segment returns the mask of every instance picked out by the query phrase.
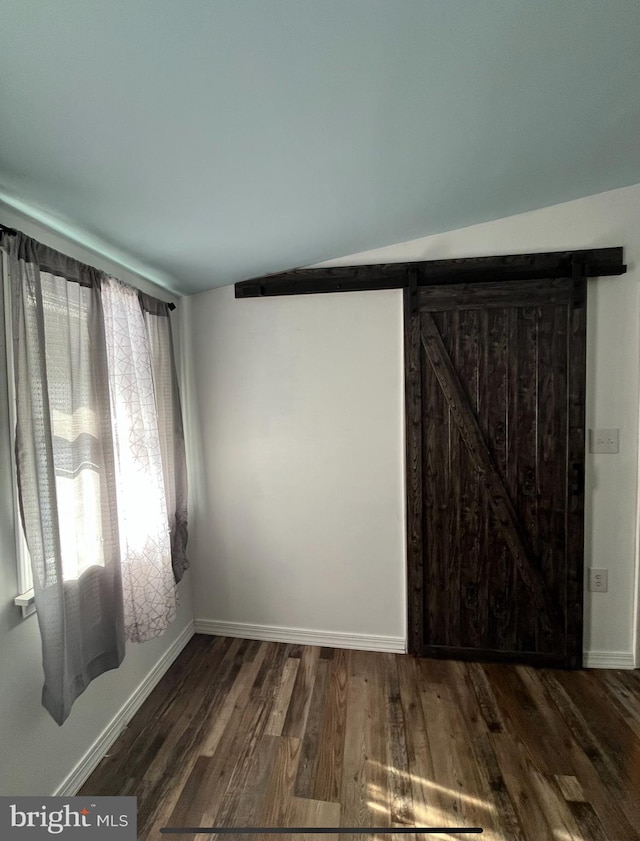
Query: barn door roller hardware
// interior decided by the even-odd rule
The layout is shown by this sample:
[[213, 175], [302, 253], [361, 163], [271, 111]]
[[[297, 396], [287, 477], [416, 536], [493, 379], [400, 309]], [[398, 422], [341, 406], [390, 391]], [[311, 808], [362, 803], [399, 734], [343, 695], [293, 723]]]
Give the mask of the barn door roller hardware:
[[470, 282], [474, 283], [545, 278], [600, 277], [621, 275], [626, 272], [622, 247], [469, 258], [326, 268], [298, 269], [235, 283], [235, 298], [267, 297], [272, 296], [406, 288], [413, 291], [423, 286]]

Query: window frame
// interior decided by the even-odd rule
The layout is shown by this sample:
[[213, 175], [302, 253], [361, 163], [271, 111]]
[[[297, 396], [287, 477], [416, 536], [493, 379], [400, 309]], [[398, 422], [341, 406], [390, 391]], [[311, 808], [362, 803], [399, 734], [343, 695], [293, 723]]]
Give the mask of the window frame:
[[22, 524], [17, 485], [17, 471], [15, 449], [16, 421], [17, 417], [14, 366], [11, 287], [8, 255], [5, 249], [0, 248], [0, 263], [3, 294], [6, 364], [8, 399], [8, 413], [11, 447], [10, 459], [12, 480], [12, 490], [18, 594], [13, 601], [21, 610], [24, 618], [36, 612], [31, 563]]

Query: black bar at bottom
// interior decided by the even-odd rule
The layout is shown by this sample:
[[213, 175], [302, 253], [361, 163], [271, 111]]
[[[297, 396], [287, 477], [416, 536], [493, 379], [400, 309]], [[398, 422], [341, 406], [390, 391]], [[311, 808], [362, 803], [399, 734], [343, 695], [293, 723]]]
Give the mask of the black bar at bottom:
[[433, 834], [437, 833], [454, 834], [483, 834], [483, 828], [479, 827], [377, 827], [370, 828], [360, 827], [254, 827], [162, 827], [159, 833], [166, 834], [240, 834], [244, 835], [257, 834], [366, 834]]

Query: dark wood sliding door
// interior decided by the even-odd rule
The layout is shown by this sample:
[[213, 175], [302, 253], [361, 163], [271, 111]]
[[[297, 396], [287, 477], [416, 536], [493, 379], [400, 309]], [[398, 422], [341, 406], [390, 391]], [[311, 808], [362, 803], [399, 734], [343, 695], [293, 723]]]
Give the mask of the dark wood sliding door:
[[556, 279], [424, 286], [406, 293], [406, 351], [410, 650], [418, 655], [580, 667], [582, 660], [583, 515], [586, 280]]

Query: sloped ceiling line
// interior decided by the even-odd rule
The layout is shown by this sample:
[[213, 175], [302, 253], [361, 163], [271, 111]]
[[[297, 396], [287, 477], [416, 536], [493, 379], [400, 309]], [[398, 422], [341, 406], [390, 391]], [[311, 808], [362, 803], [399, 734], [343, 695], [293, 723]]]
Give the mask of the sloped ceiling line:
[[220, 0], [212, 4], [194, 0], [68, 0], [4, 0], [0, 38], [0, 196], [34, 218], [98, 251], [114, 254], [174, 292], [186, 294], [495, 219], [640, 182], [640, 4], [635, 0], [483, 0], [482, 4], [459, 0]]

